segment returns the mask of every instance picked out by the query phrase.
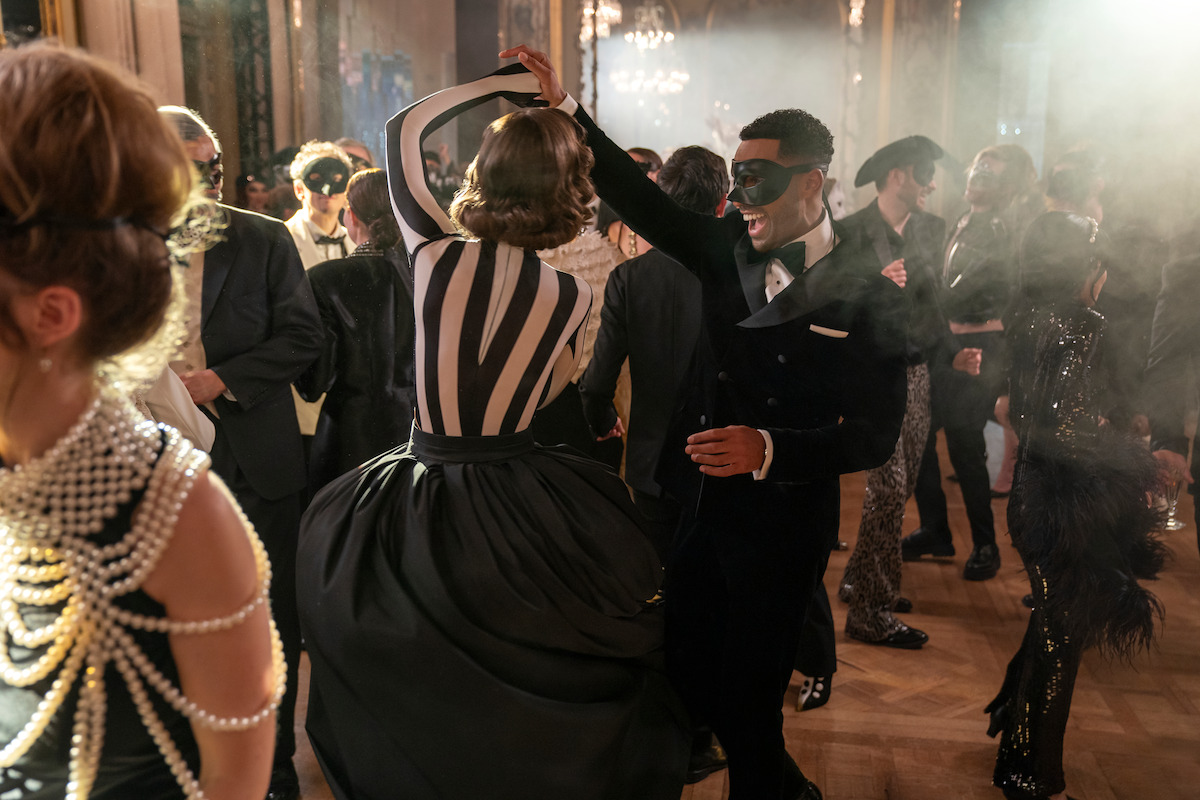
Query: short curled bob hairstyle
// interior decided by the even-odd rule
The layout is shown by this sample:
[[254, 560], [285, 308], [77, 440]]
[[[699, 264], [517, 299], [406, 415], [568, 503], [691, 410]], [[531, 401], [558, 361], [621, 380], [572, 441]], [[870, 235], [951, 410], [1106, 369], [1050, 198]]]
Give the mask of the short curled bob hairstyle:
[[12, 348], [28, 349], [11, 312], [11, 298], [55, 285], [70, 287], [81, 297], [84, 312], [76, 356], [84, 363], [104, 361], [145, 342], [159, 330], [172, 296], [172, 280], [166, 236], [193, 189], [192, 167], [178, 135], [161, 119], [149, 94], [133, 78], [91, 56], [49, 45], [36, 44], [0, 52], [0, 339]]
[[502, 242], [527, 249], [548, 249], [573, 241], [592, 214], [586, 205], [595, 191], [589, 175], [594, 160], [581, 126], [570, 116], [556, 109], [530, 108], [517, 111], [493, 122], [485, 131], [481, 149], [467, 170], [464, 185], [451, 204], [450, 214], [456, 225], [466, 234], [482, 240]]

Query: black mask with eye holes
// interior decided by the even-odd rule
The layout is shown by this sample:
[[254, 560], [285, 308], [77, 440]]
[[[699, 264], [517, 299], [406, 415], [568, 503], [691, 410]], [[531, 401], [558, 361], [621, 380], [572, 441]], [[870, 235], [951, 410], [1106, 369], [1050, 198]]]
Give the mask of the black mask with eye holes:
[[827, 166], [820, 163], [809, 163], [788, 167], [766, 159], [749, 159], [744, 161], [733, 161], [732, 174], [735, 188], [726, 196], [729, 201], [752, 206], [762, 206], [772, 203], [785, 193], [793, 176]]
[[933, 180], [935, 172], [935, 164], [931, 161], [922, 161], [914, 164], [913, 169], [913, 179], [920, 187], [926, 187]]

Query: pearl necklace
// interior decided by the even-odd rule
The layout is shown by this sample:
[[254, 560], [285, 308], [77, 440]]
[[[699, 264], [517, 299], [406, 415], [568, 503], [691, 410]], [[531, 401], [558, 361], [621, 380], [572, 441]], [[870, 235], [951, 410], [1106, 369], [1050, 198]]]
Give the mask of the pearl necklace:
[[[103, 675], [110, 660], [124, 680], [140, 717], [188, 798], [203, 798], [199, 783], [152, 706], [147, 684], [193, 724], [220, 731], [246, 730], [265, 722], [276, 709], [287, 685], [282, 646], [273, 620], [270, 625], [275, 683], [270, 700], [252, 716], [219, 718], [186, 698], [143, 652], [127, 629], [182, 635], [205, 633], [233, 628], [268, 601], [270, 566], [264, 547], [239, 509], [256, 561], [259, 583], [255, 596], [240, 609], [217, 619], [184, 622], [136, 614], [113, 604], [112, 599], [139, 589], [169, 544], [183, 502], [209, 459], [172, 429], [141, 418], [130, 402], [106, 386], [67, 434], [46, 453], [24, 465], [0, 469], [0, 678], [12, 686], [27, 687], [58, 673], [23, 729], [0, 752], [0, 767], [12, 767], [39, 738], [82, 676], [72, 730], [66, 799], [86, 800], [97, 775], [104, 738], [107, 700]], [[133, 495], [145, 488], [130, 530], [114, 544], [100, 545], [91, 540]], [[56, 620], [39, 628], [28, 629], [20, 605], [36, 607], [62, 605]], [[9, 642], [25, 648], [45, 648], [32, 663], [18, 668], [11, 659]]]

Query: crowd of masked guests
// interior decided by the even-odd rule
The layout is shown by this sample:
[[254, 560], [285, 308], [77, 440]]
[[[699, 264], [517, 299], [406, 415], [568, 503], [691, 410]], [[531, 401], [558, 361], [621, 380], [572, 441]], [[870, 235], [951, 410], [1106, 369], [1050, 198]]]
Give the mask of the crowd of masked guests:
[[[1138, 390], [1149, 351], [1166, 247], [1150, 225], [1134, 216], [1105, 219], [1104, 209], [1114, 192], [1103, 160], [1089, 148], [1067, 151], [1039, 181], [1030, 155], [1014, 144], [981, 149], [962, 174], [943, 168], [943, 181], [963, 192], [943, 207], [962, 210], [943, 219], [926, 209], [943, 149], [926, 137], [912, 136], [884, 147], [860, 167], [853, 185], [874, 189], [874, 200], [845, 217], [843, 183], [826, 202], [827, 214], [840, 221], [837, 236], [853, 237], [878, 260], [878, 271], [906, 291], [913, 311], [906, 348], [907, 410], [895, 452], [885, 465], [869, 471], [861, 525], [836, 595], [848, 605], [845, 634], [852, 639], [889, 648], [919, 649], [929, 636], [902, 621], [914, 604], [901, 593], [902, 561], [955, 558], [944, 480], [956, 480], [965, 502], [972, 546], [961, 567], [964, 580], [991, 580], [1001, 566], [992, 503], [1010, 494], [1020, 441], [1008, 416], [1009, 326], [1019, 283], [1021, 239], [1033, 221], [1050, 210], [1090, 219], [1106, 231], [1107, 291], [1096, 307], [1108, 318], [1102, 415], [1113, 426], [1147, 436], [1153, 413]], [[300, 636], [295, 609], [295, 534], [304, 505], [327, 482], [410, 438], [415, 385], [412, 271], [388, 198], [387, 179], [361, 141], [313, 142], [282, 152], [266, 176], [240, 175], [233, 205], [219, 205], [227, 227], [223, 240], [194, 257], [185, 358], [172, 365], [195, 409], [162, 409], [163, 421], [210, 428], [214, 469], [226, 480], [263, 539], [276, 571], [271, 596], [291, 674], [279, 715], [279, 735], [270, 798], [295, 798], [293, 717]], [[542, 445], [568, 444], [622, 472], [662, 562], [669, 563], [681, 509], [655, 473], [669, 422], [695, 356], [700, 326], [699, 283], [690, 271], [661, 253], [601, 203], [592, 226], [571, 243], [541, 254], [544, 260], [589, 282], [596, 298], [582, 360], [568, 388], [534, 419], [535, 436]], [[627, 151], [644, 173], [685, 209], [719, 217], [728, 212], [729, 164], [703, 147], [682, 147], [665, 160], [645, 147]], [[818, 584], [794, 663], [803, 679], [796, 708], [810, 711], [828, 702], [837, 665], [833, 614], [824, 587]], [[195, 113], [170, 107], [162, 112], [175, 124], [214, 201], [224, 189], [219, 138]], [[428, 185], [438, 205], [449, 206], [462, 175], [444, 147], [424, 153]], [[688, 780], [698, 780], [725, 764], [710, 731], [696, 729]], [[1003, 464], [992, 481], [984, 427], [994, 420], [1005, 428]], [[913, 494], [921, 516], [915, 530], [904, 537], [904, 505]], [[935, 449], [942, 430], [953, 474], [942, 476]], [[1171, 411], [1158, 412], [1176, 450], [1179, 437]]]
[[[964, 580], [985, 581], [995, 577], [1001, 564], [993, 505], [1013, 495], [1020, 441], [1009, 412], [1010, 379], [1053, 357], [1029, 343], [1028, 319], [1062, 299], [1051, 290], [1032, 291], [1052, 270], [1082, 263], [1064, 281], [1086, 284], [1095, 315], [1107, 328], [1087, 357], [1089, 411], [1110, 430], [1138, 439], [1152, 435], [1156, 454], [1184, 480], [1185, 373], [1178, 329], [1188, 329], [1178, 301], [1160, 291], [1168, 251], [1166, 235], [1122, 200], [1103, 157], [1087, 146], [1068, 150], [1039, 177], [1029, 153], [1012, 143], [985, 147], [961, 171], [946, 167], [941, 174], [958, 196], [946, 198], [947, 220], [926, 209], [944, 150], [925, 136], [911, 136], [884, 147], [861, 166], [853, 185], [874, 188], [875, 198], [850, 216], [826, 203], [844, 232], [877, 256], [879, 270], [906, 291], [910, 301], [907, 411], [896, 450], [885, 465], [869, 471], [856, 545], [839, 583], [838, 598], [848, 606], [844, 633], [851, 639], [885, 647], [920, 649], [929, 636], [902, 621], [914, 603], [901, 593], [902, 563], [928, 558], [951, 564], [955, 555], [944, 480], [957, 483], [966, 507], [971, 547], [960, 568]], [[689, 271], [654, 249], [602, 204], [600, 226], [626, 258], [608, 276], [594, 353], [579, 382], [585, 418], [596, 442], [624, 437], [623, 475], [666, 564], [681, 511], [655, 473], [667, 426], [697, 341], [700, 285]], [[722, 215], [729, 174], [722, 159], [703, 149], [683, 147], [663, 162], [641, 147], [627, 151], [677, 202], [697, 212]], [[802, 678], [796, 710], [811, 710], [828, 703], [837, 664], [833, 613], [823, 586], [817, 587], [794, 663]], [[991, 734], [1013, 731], [1011, 703], [1027, 652], [1063, 636], [1051, 611], [1043, 611], [993, 705]], [[1110, 622], [1127, 613], [1139, 621], [1128, 628], [1144, 635], [1155, 607], [1143, 594], [1119, 587], [1109, 594], [1139, 598], [1137, 608], [1111, 612]], [[705, 731], [698, 731], [689, 777], [703, 777], [720, 761]], [[1029, 713], [1054, 720], [1041, 737], [1060, 740], [1066, 716], [1059, 693], [1046, 691], [1046, 707]], [[1001, 787], [1019, 779], [1011, 740], [1002, 749], [996, 780]], [[988, 423], [999, 423], [1004, 434], [999, 470], [989, 471]], [[1132, 579], [1153, 573], [1155, 557], [1150, 545], [1149, 566], [1131, 567], [1128, 552], [1108, 566]], [[1037, 693], [1038, 681], [1073, 682], [1074, 674], [1048, 676], [1029, 666], [1022, 692]], [[904, 504], [915, 494], [920, 521], [904, 536]], [[938, 431], [942, 432], [953, 473], [942, 475], [937, 456]], [[1028, 607], [1055, 605], [1043, 587], [1023, 598]], [[1141, 388], [1149, 357], [1154, 383], [1170, 390], [1147, 393]], [[1043, 575], [1046, 565], [1022, 550], [1030, 574]], [[1177, 285], [1194, 283], [1185, 270], [1168, 269]], [[1077, 637], [1105, 646], [1104, 638], [1077, 632]], [[1137, 541], [1145, 529], [1115, 535]], [[626, 379], [631, 382], [631, 398], [617, 387]], [[1074, 391], [1065, 377], [1054, 390]], [[1039, 231], [1021, 248], [1035, 220]], [[1021, 509], [1027, 510], [1029, 478]], [[1015, 340], [1026, 350], [1010, 352]]]
[[[276, 151], [262, 167], [239, 174], [233, 183], [233, 194], [226, 200], [234, 207], [272, 216], [284, 221], [303, 208], [303, 198], [296, 193], [292, 166], [303, 148], [291, 146]], [[424, 150], [427, 179], [438, 203], [447, 209], [463, 179], [463, 167], [451, 157], [448, 144], [441, 143], [436, 150]], [[342, 158], [348, 161], [352, 173], [377, 167], [374, 156], [367, 143], [350, 137], [341, 137], [329, 143], [340, 149]]]

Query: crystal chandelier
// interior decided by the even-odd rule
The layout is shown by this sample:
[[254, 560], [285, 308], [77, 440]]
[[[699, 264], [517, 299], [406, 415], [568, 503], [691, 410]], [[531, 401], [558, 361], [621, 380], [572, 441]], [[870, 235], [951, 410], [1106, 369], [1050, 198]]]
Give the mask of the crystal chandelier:
[[635, 30], [625, 34], [625, 40], [630, 43], [636, 44], [639, 50], [654, 49], [664, 42], [672, 42], [675, 37], [673, 32], [664, 29], [664, 10], [662, 5], [656, 4], [645, 4], [634, 9]]
[[592, 0], [583, 6], [583, 18], [580, 30], [579, 41], [586, 44], [596, 38], [609, 38], [611, 31], [611, 26], [620, 23], [622, 18], [622, 8], [618, 0]]
[[857, 28], [863, 25], [865, 0], [850, 0], [849, 7], [849, 23], [851, 27]]
[[684, 70], [672, 70], [657, 69], [652, 71], [640, 69], [631, 72], [626, 70], [615, 71], [610, 74], [610, 79], [619, 93], [639, 93], [663, 95], [680, 93], [690, 79], [690, 74]]

